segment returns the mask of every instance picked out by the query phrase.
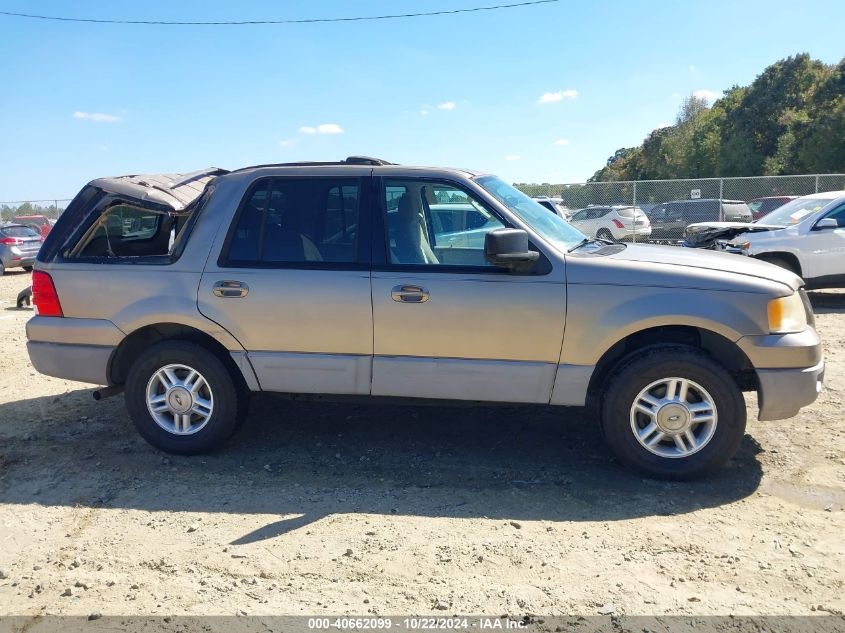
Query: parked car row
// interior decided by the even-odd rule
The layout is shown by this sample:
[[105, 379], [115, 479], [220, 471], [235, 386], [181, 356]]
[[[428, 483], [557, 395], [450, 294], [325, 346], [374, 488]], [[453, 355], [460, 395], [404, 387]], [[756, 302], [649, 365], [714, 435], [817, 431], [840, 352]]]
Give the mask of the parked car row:
[[[537, 196], [537, 202], [576, 226], [588, 236], [609, 240], [628, 240], [679, 243], [683, 240], [685, 228], [690, 224], [710, 221], [753, 222], [795, 198], [795, 196], [775, 196], [756, 198], [748, 201], [721, 199], [701, 199], [679, 200], [662, 203], [637, 206], [617, 204], [607, 205], [592, 205], [571, 211], [564, 206], [563, 199]], [[629, 213], [636, 215], [632, 223]]]

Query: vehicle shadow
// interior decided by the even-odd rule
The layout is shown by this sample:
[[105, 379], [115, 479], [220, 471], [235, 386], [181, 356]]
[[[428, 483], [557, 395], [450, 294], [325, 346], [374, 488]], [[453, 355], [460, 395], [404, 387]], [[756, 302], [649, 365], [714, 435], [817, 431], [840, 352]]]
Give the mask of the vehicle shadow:
[[277, 519], [232, 541], [237, 544], [266, 540], [338, 513], [396, 514], [436, 517], [558, 521], [614, 521], [646, 516], [675, 515], [735, 502], [755, 492], [761, 480], [760, 446], [747, 435], [737, 456], [714, 476], [697, 482], [665, 482], [645, 479], [618, 466], [604, 447], [595, 421], [582, 410], [535, 407], [426, 407], [293, 402], [269, 396], [256, 397], [248, 420], [226, 449], [208, 456], [178, 457], [157, 452], [137, 436], [119, 398], [94, 403], [89, 389], [56, 396], [0, 403], [0, 420], [18, 420], [0, 438], [0, 503], [56, 505], [160, 511], [187, 511], [278, 515]]
[[815, 313], [833, 313], [837, 314], [845, 312], [845, 293], [813, 291], [810, 291], [808, 294]]

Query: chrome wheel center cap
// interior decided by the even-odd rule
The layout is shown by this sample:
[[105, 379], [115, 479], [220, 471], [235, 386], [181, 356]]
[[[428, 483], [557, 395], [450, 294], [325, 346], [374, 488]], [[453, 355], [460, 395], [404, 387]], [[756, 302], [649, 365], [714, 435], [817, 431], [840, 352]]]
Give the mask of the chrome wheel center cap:
[[191, 410], [193, 403], [193, 399], [191, 393], [183, 387], [175, 387], [167, 392], [167, 403], [170, 409], [176, 413], [184, 414]]
[[656, 420], [657, 424], [664, 432], [672, 434], [678, 433], [683, 431], [690, 425], [691, 419], [691, 415], [689, 409], [681, 403], [671, 403], [663, 406], [657, 411]]

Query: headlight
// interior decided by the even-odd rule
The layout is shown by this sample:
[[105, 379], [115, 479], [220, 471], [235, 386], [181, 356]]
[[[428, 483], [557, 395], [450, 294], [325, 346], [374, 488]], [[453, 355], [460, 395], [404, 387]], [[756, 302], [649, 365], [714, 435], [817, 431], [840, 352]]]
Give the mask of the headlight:
[[807, 320], [805, 307], [799, 293], [793, 293], [792, 295], [772, 300], [768, 304], [768, 316], [769, 328], [771, 333], [788, 333], [799, 332], [805, 329], [807, 325]]

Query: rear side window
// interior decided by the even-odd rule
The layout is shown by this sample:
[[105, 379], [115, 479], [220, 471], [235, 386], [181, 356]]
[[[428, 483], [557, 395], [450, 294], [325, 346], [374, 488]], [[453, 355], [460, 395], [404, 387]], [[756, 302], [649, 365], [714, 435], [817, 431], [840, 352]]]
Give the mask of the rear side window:
[[360, 207], [360, 183], [357, 179], [327, 178], [272, 178], [258, 181], [246, 195], [229, 235], [223, 265], [240, 266], [309, 263], [357, 263]]
[[171, 216], [128, 204], [115, 204], [104, 211], [74, 251], [75, 257], [144, 257], [168, 254], [174, 238], [175, 222]]

